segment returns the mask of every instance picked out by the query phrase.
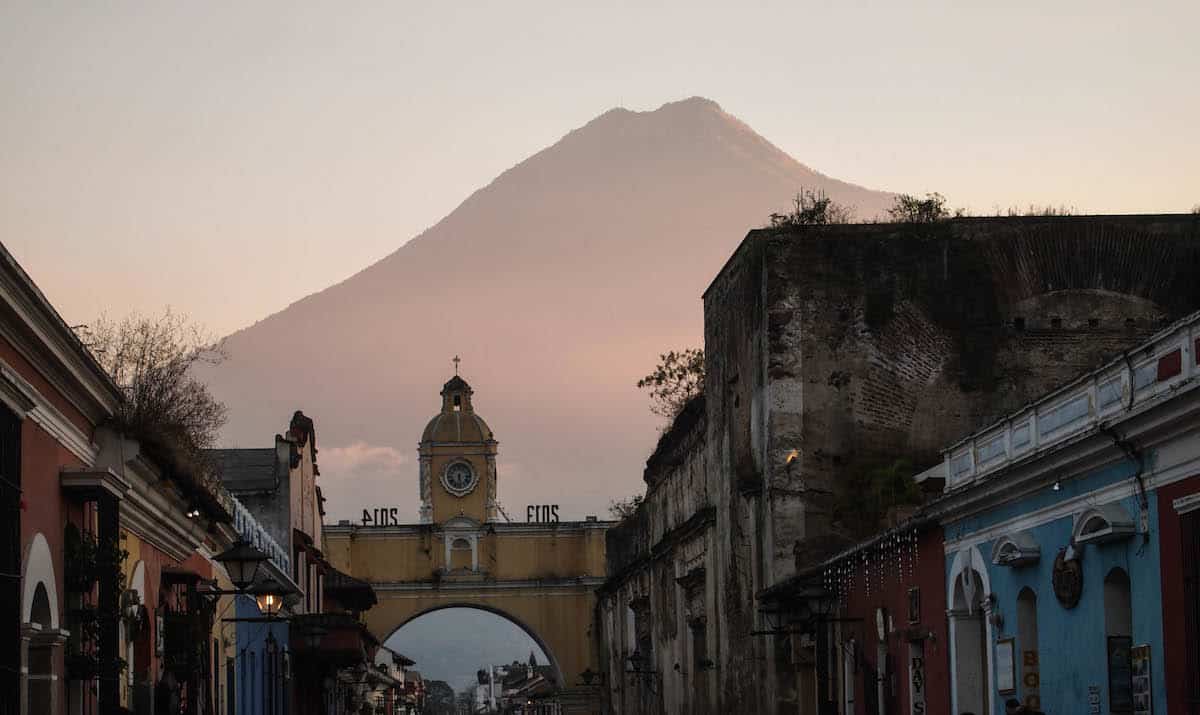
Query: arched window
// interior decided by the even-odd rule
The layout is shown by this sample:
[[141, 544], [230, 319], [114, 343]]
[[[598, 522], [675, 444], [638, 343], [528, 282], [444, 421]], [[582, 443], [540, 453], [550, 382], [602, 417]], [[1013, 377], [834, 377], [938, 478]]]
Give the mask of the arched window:
[[1024, 704], [1034, 710], [1040, 710], [1040, 687], [1039, 644], [1037, 612], [1037, 596], [1031, 588], [1025, 586], [1017, 597], [1017, 645], [1019, 652], [1017, 663], [1019, 668], [1020, 690]]
[[1130, 581], [1128, 574], [1119, 567], [1111, 570], [1105, 578], [1104, 589], [1105, 633], [1106, 631], [1109, 692], [1109, 711], [1115, 715], [1133, 712], [1132, 691], [1132, 669], [1131, 656], [1133, 621]]
[[453, 539], [451, 543], [450, 558], [450, 568], [453, 570], [468, 569], [469, 570], [474, 568], [474, 557], [472, 541], [466, 538], [459, 537]]
[[1104, 589], [1105, 622], [1107, 636], [1127, 636], [1132, 637], [1132, 606], [1129, 577], [1124, 570], [1118, 567], [1111, 570], [1105, 578]]

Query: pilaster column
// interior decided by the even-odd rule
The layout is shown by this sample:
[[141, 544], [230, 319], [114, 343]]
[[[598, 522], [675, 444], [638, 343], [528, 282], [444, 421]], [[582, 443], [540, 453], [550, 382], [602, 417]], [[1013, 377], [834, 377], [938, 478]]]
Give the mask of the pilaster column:
[[60, 711], [61, 688], [65, 679], [57, 664], [61, 662], [64, 645], [69, 635], [67, 630], [42, 628], [30, 633], [29, 640], [28, 677], [28, 711], [29, 715], [57, 715]]
[[419, 494], [420, 502], [419, 517], [420, 523], [432, 523], [432, 457], [422, 453], [420, 460]]
[[29, 715], [28, 681], [29, 677], [29, 645], [31, 640], [41, 629], [40, 625], [31, 623], [22, 623], [20, 629], [19, 658], [20, 668], [18, 700], [20, 715]]
[[115, 553], [119, 548], [119, 500], [109, 495], [101, 495], [97, 500], [98, 523], [97, 540], [102, 546], [99, 558], [100, 576], [98, 587], [97, 613], [99, 630], [98, 635], [98, 652], [100, 663], [98, 694], [101, 715], [107, 715], [118, 712], [120, 705], [120, 674], [115, 665], [120, 655], [119, 630], [120, 623], [119, 600], [120, 585], [117, 581], [118, 564], [113, 562]]

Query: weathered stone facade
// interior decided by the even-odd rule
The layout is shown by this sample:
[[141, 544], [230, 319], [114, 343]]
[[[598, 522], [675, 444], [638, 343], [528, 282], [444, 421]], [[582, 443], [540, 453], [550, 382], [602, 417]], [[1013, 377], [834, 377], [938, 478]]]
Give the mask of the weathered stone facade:
[[1200, 306], [1200, 218], [1193, 216], [1134, 216], [964, 219], [929, 225], [877, 224], [751, 231], [704, 294], [706, 375], [704, 397], [689, 406], [663, 438], [646, 468], [647, 496], [637, 514], [608, 533], [608, 577], [597, 611], [611, 709], [615, 712], [814, 712], [780, 671], [793, 669], [790, 643], [753, 632], [765, 630], [756, 608], [756, 594], [851, 541], [855, 535], [832, 512], [837, 493], [851, 475], [872, 465], [906, 456], [918, 469], [937, 461], [940, 447], [1132, 346], [1161, 325]]

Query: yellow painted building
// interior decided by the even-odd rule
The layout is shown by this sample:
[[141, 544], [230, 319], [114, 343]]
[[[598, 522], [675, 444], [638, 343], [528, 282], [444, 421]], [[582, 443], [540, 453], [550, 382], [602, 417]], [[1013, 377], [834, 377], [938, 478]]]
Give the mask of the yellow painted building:
[[384, 515], [369, 525], [325, 525], [324, 552], [336, 568], [372, 584], [380, 602], [365, 614], [368, 627], [382, 641], [414, 617], [446, 607], [467, 606], [495, 612], [519, 625], [540, 644], [557, 671], [565, 703], [585, 701], [587, 694], [576, 687], [584, 670], [599, 671], [593, 620], [596, 588], [605, 577], [605, 532], [613, 523], [604, 521], [558, 522], [556, 513], [538, 515], [549, 522], [510, 523], [497, 503], [497, 442], [488, 424], [474, 411], [472, 388], [457, 374], [443, 386], [441, 410], [427, 423], [419, 447], [420, 524], [395, 524]]

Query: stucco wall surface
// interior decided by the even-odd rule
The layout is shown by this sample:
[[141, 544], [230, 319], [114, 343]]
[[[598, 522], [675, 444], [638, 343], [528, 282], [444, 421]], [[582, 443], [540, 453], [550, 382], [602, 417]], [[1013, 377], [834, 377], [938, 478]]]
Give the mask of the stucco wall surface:
[[[1057, 551], [1069, 542], [1074, 524], [1072, 516], [1064, 516], [1026, 530], [1043, 549], [1037, 564], [1016, 568], [988, 565], [988, 577], [1005, 625], [995, 630], [995, 638], [1017, 637], [1017, 596], [1026, 586], [1036, 594], [1042, 709], [1046, 712], [1072, 712], [1087, 708], [1090, 686], [1100, 687], [1102, 712], [1108, 712], [1109, 693], [1105, 623], [1104, 580], [1114, 568], [1124, 569], [1130, 580], [1133, 609], [1133, 645], [1150, 644], [1153, 663], [1163, 664], [1163, 629], [1157, 536], [1152, 533], [1146, 542], [1139, 537], [1121, 543], [1082, 546], [1083, 589], [1079, 604], [1071, 609], [1064, 608], [1055, 597], [1052, 587], [1052, 570]], [[1165, 703], [1165, 681], [1162, 667], [1153, 670], [1153, 694], [1156, 703]], [[1121, 499], [1121, 505], [1136, 514], [1136, 499]], [[1013, 696], [996, 694], [997, 714], [1002, 713], [1004, 699]], [[1151, 521], [1157, 521], [1157, 505], [1150, 501]], [[985, 556], [990, 553], [992, 541], [978, 546]], [[991, 683], [995, 684], [995, 661], [993, 655]], [[1017, 640], [1018, 653], [1028, 647]], [[949, 567], [951, 559], [947, 559], [947, 580], [949, 584]]]

